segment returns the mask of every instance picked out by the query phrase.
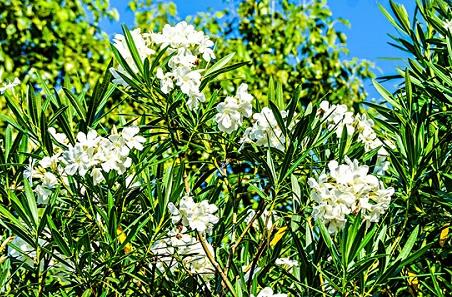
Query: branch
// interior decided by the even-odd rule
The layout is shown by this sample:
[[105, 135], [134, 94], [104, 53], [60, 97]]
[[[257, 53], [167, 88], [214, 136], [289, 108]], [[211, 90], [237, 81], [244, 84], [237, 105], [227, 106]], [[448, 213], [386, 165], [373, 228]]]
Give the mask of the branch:
[[199, 231], [196, 231], [201, 244], [209, 260], [215, 268], [220, 274], [220, 275], [230, 292], [231, 292], [232, 296], [237, 297], [237, 295], [232, 285], [227, 276], [223, 271], [221, 267], [215, 259], [211, 252], [210, 251], [205, 238], [204, 237]]

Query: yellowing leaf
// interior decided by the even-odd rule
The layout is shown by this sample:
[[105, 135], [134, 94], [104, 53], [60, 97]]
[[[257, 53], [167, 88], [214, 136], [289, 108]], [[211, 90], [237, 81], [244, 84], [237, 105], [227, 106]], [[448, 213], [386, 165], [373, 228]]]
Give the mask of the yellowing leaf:
[[417, 286], [419, 282], [416, 274], [412, 272], [408, 272], [408, 282], [410, 286]]
[[439, 244], [442, 248], [444, 246], [447, 240], [449, 231], [449, 227], [444, 228], [442, 231], [441, 231], [439, 240]]
[[273, 247], [279, 242], [284, 235], [287, 229], [286, 225], [285, 227], [280, 228], [275, 235], [270, 243], [270, 246]]
[[418, 294], [417, 295], [419, 281], [416, 274], [412, 272], [408, 271], [407, 275], [408, 275], [407, 281], [410, 287], [409, 286], [409, 291], [412, 296], [417, 296]]
[[[126, 240], [127, 236], [120, 226], [118, 226], [117, 229], [118, 241], [122, 244]], [[132, 247], [131, 243], [127, 243], [124, 248], [124, 252], [127, 254], [131, 252], [133, 248]]]

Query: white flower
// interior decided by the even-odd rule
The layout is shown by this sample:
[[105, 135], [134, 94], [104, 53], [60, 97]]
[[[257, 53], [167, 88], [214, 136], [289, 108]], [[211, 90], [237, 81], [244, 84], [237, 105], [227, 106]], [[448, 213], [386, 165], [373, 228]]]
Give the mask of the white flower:
[[207, 36], [203, 36], [202, 40], [199, 43], [198, 52], [203, 55], [202, 56], [205, 61], [209, 62], [213, 59], [215, 59], [215, 55], [212, 49], [212, 48], [214, 44]]
[[373, 128], [374, 124], [372, 120], [367, 118], [366, 114], [361, 114], [356, 116], [356, 124], [358, 133], [358, 139], [364, 144], [364, 148], [366, 152], [374, 149], [380, 147], [378, 154], [384, 156], [389, 155], [385, 149], [381, 140], [377, 136]]
[[80, 176], [84, 176], [89, 169], [90, 165], [88, 161], [88, 157], [85, 151], [81, 145], [77, 144], [74, 146], [70, 145], [67, 151], [63, 152], [62, 157], [62, 161], [66, 164], [65, 169], [65, 173], [71, 176], [77, 173], [77, 171]]
[[48, 202], [48, 200], [52, 193], [52, 190], [41, 185], [37, 185], [35, 189], [34, 190], [35, 195], [36, 193], [37, 199], [37, 203], [42, 204], [47, 204]]
[[171, 215], [172, 215], [171, 219], [173, 224], [179, 222], [181, 219], [181, 215], [179, 211], [175, 205], [171, 202], [169, 202], [168, 205], [168, 209]]
[[24, 177], [28, 179], [31, 185], [33, 177], [36, 177], [36, 173], [35, 168], [36, 159], [32, 158], [30, 158], [29, 161], [29, 165], [25, 167], [25, 169], [23, 173]]
[[206, 100], [204, 94], [200, 92], [190, 93], [188, 100], [187, 101], [187, 107], [191, 110], [197, 110], [200, 102], [205, 102]]
[[309, 177], [308, 184], [311, 188], [311, 198], [314, 202], [312, 215], [314, 219], [323, 221], [327, 227], [330, 233], [335, 233], [342, 229], [345, 225], [347, 220], [347, 215], [358, 213], [360, 210], [363, 219], [368, 225], [372, 222], [378, 222], [381, 215], [385, 213], [389, 206], [390, 200], [394, 192], [392, 188], [385, 189], [382, 183], [376, 176], [368, 174], [369, 169], [368, 166], [360, 166], [357, 160], [352, 161], [345, 157], [345, 164], [341, 164], [333, 160], [328, 163], [329, 172], [321, 174], [317, 180]]
[[181, 200], [179, 204], [179, 208], [176, 208], [173, 203], [169, 203], [168, 206], [169, 210], [172, 215], [172, 219], [173, 223], [178, 222], [180, 219], [184, 226], [189, 227], [193, 230], [196, 230], [202, 233], [206, 232], [211, 233], [213, 225], [217, 223], [219, 218], [213, 214], [219, 209], [213, 204], [210, 204], [205, 200], [198, 203], [194, 202], [192, 196], [184, 196]]
[[3, 94], [5, 91], [10, 90], [15, 88], [13, 87], [15, 87], [21, 83], [19, 79], [17, 77], [12, 81], [14, 82], [4, 84], [1, 88], [0, 86], [0, 94]]
[[225, 101], [218, 104], [216, 108], [218, 112], [215, 116], [215, 121], [217, 122], [219, 130], [225, 132], [229, 134], [236, 130], [241, 126], [242, 122], [242, 116], [239, 110], [239, 106], [236, 98], [232, 97], [226, 97]]
[[[252, 127], [246, 129], [244, 136], [240, 142], [252, 142], [259, 146], [265, 146], [272, 147], [276, 148], [280, 150], [284, 150], [285, 146], [285, 138], [283, 134], [281, 129], [277, 123], [276, 119], [271, 109], [265, 106], [260, 113], [255, 113], [253, 116], [254, 123]], [[286, 111], [281, 111], [282, 118], [286, 116]]]
[[[114, 42], [113, 46], [116, 48], [127, 64], [134, 73], [138, 73], [138, 68], [127, 45], [125, 37], [120, 34], [116, 34], [113, 41]], [[141, 60], [144, 61], [146, 57], [154, 54], [154, 51], [148, 47], [144, 38], [139, 29], [134, 29], [136, 30], [130, 31], [132, 38], [138, 53]], [[129, 77], [122, 66], [118, 66], [118, 68], [110, 68], [110, 72], [111, 72], [114, 78], [113, 83], [120, 84], [124, 86], [128, 86], [127, 82], [117, 73], [119, 72], [128, 77]]]
[[169, 65], [172, 69], [179, 68], [183, 68], [190, 69], [194, 68], [197, 61], [197, 56], [193, 55], [191, 51], [185, 48], [180, 48], [176, 50], [176, 54], [172, 56], [168, 62], [168, 67]]
[[188, 68], [182, 67], [181, 67], [173, 71], [174, 76], [176, 81], [176, 85], [180, 87], [181, 91], [185, 94], [189, 95], [199, 93], [199, 88], [201, 81], [201, 75], [198, 70], [193, 71]]
[[52, 173], [50, 172], [45, 172], [43, 175], [42, 179], [41, 177], [41, 185], [47, 188], [51, 189], [57, 186], [58, 182], [58, 180], [56, 176]]
[[54, 170], [58, 167], [58, 163], [60, 155], [60, 153], [53, 155], [50, 157], [46, 156], [42, 158], [39, 162], [39, 164], [42, 168], [46, 169], [50, 168]]
[[296, 266], [298, 266], [298, 262], [289, 258], [278, 258], [275, 260], [275, 264], [281, 266], [282, 266], [286, 268], [290, 268]]
[[68, 144], [69, 141], [64, 133], [57, 133], [55, 128], [49, 126], [48, 131], [52, 136], [55, 140], [61, 144]]
[[176, 266], [177, 262], [177, 261], [173, 259], [173, 255], [175, 254], [175, 250], [171, 245], [169, 240], [165, 239], [161, 240], [159, 240], [155, 242], [151, 248], [151, 252], [156, 256], [156, 267], [162, 272], [164, 272], [168, 267], [172, 270], [174, 270]]
[[[267, 288], [262, 289], [257, 296], [258, 297], [287, 297], [287, 294], [279, 293], [274, 293], [272, 289], [269, 287], [265, 287]], [[254, 297], [254, 295], [252, 295], [250, 296]]]
[[138, 134], [140, 130], [138, 127], [134, 126], [128, 126], [130, 127], [125, 127], [121, 132], [121, 134], [127, 146], [131, 149], [136, 149], [140, 151], [143, 150], [143, 144], [146, 140], [145, 138], [139, 135]]
[[322, 119], [326, 121], [328, 129], [336, 129], [336, 135], [339, 139], [342, 135], [343, 128], [346, 127], [348, 136], [350, 136], [354, 133], [358, 133], [358, 140], [364, 144], [364, 148], [366, 152], [370, 151], [379, 147], [378, 155], [383, 156], [389, 155], [383, 146], [383, 143], [377, 136], [374, 129], [374, 122], [364, 114], [358, 114], [355, 116], [348, 110], [346, 105], [330, 105], [328, 101], [322, 101], [319, 106], [319, 110], [323, 115]]
[[77, 135], [78, 144], [86, 148], [91, 148], [96, 146], [100, 140], [95, 130], [89, 130], [87, 134], [83, 133], [84, 132], [79, 132]]
[[238, 100], [239, 107], [238, 109], [242, 116], [247, 118], [251, 117], [252, 113], [252, 103], [253, 97], [252, 95], [248, 93], [248, 85], [244, 83], [242, 83], [238, 88], [237, 90], [236, 97]]
[[91, 172], [91, 175], [93, 179], [93, 184], [96, 185], [97, 185], [104, 181], [105, 179], [100, 168], [93, 168]]
[[157, 68], [156, 76], [160, 81], [160, 87], [163, 93], [167, 94], [177, 86], [178, 86], [183, 93], [187, 95], [187, 105], [190, 110], [198, 110], [200, 102], [205, 102], [205, 95], [199, 90], [201, 83], [201, 77], [200, 69], [195, 69], [199, 63], [199, 54], [204, 60], [208, 62], [215, 57], [212, 50], [213, 42], [200, 31], [196, 31], [194, 27], [184, 22], [180, 22], [175, 26], [165, 25], [161, 33], [150, 33], [151, 41], [159, 45], [163, 48], [168, 47], [167, 52], [172, 55], [168, 62], [169, 70], [165, 74], [161, 68]]
[[102, 149], [98, 151], [98, 158], [104, 162], [109, 159], [113, 159], [119, 161], [124, 157], [128, 156], [130, 152], [130, 149], [121, 133], [117, 132], [115, 126], [112, 131], [111, 135], [108, 136], [108, 139], [102, 139], [101, 147]]
[[165, 73], [162, 72], [164, 71], [160, 68], [158, 68], [156, 73], [156, 77], [160, 80], [160, 87], [162, 92], [166, 94], [170, 93], [170, 91], [174, 89], [174, 83], [172, 79], [172, 75], [173, 76], [171, 72]]
[[167, 24], [163, 27], [162, 33], [152, 33], [151, 36], [152, 41], [157, 44], [161, 44], [162, 48], [169, 46], [174, 49], [185, 47], [189, 47], [192, 41], [191, 36], [196, 32], [193, 26], [188, 24], [184, 21], [183, 21], [175, 25], [174, 27]]
[[[151, 252], [156, 256], [156, 266], [162, 273], [168, 268], [173, 272], [178, 266], [177, 255], [181, 258], [180, 263], [193, 274], [199, 275], [206, 281], [212, 278], [214, 275], [215, 270], [212, 264], [208, 258], [200, 242], [195, 238], [186, 233], [187, 229], [184, 227], [181, 229], [176, 229], [168, 232], [168, 237], [158, 240], [151, 248]], [[215, 254], [213, 247], [207, 243], [207, 247], [210, 253], [213, 255]]]
[[184, 21], [183, 21], [173, 26], [165, 25], [161, 33], [151, 33], [150, 36], [152, 41], [157, 44], [161, 45], [162, 48], [170, 46], [170, 51], [176, 51], [180, 49], [189, 50], [193, 51], [196, 55], [201, 54], [203, 59], [208, 62], [215, 57], [211, 48], [215, 44], [201, 31], [196, 31], [194, 27], [188, 24]]
[[343, 128], [346, 127], [348, 136], [354, 133], [355, 129], [353, 125], [354, 121], [353, 113], [348, 111], [347, 105], [330, 105], [328, 101], [322, 101], [320, 105], [320, 111], [323, 112], [323, 118], [328, 124], [328, 129], [336, 128], [336, 134], [339, 139], [342, 135]]
[[253, 96], [248, 93], [247, 90], [248, 86], [245, 84], [241, 84], [238, 88], [235, 96], [233, 97], [230, 96], [226, 97], [225, 101], [218, 104], [216, 108], [218, 112], [215, 116], [215, 121], [217, 122], [219, 130], [225, 132], [229, 134], [238, 129], [242, 124], [244, 117], [250, 117], [252, 113], [252, 104]]
[[[186, 243], [184, 247], [179, 249], [179, 253], [184, 256], [185, 256], [182, 261], [183, 265], [188, 269], [194, 274], [198, 274], [206, 280], [214, 276], [215, 269], [214, 267], [208, 258], [201, 243], [196, 240], [195, 238], [191, 237], [191, 241]], [[207, 248], [212, 255], [215, 255], [214, 250], [212, 246], [206, 242]]]
[[[112, 133], [108, 138], [99, 136], [96, 131], [90, 130], [87, 134], [79, 132], [77, 136], [77, 142], [73, 145], [69, 145], [67, 149], [61, 153], [58, 153], [51, 157], [44, 157], [40, 163], [42, 170], [46, 169], [50, 169], [63, 175], [63, 181], [66, 175], [71, 176], [77, 174], [84, 177], [91, 169], [90, 174], [95, 185], [104, 181], [104, 177], [102, 170], [105, 172], [115, 171], [119, 174], [124, 174], [127, 169], [132, 165], [132, 159], [128, 157], [131, 150], [142, 150], [145, 138], [139, 135], [139, 128], [134, 126], [124, 127], [120, 134], [114, 127]], [[24, 175], [29, 176], [29, 169]]]

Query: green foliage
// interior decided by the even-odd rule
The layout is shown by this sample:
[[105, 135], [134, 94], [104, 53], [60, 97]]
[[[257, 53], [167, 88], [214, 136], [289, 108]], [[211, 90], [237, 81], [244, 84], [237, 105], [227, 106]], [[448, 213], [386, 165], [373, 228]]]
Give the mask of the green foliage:
[[451, 245], [444, 245], [451, 219], [452, 207], [450, 194], [452, 187], [450, 158], [452, 149], [450, 127], [452, 123], [451, 113], [452, 99], [451, 86], [452, 62], [450, 58], [452, 53], [452, 33], [450, 26], [452, 15], [451, 2], [446, 0], [434, 1], [417, 1], [418, 12], [411, 21], [403, 5], [391, 1], [391, 14], [381, 6], [383, 12], [401, 35], [393, 36], [394, 46], [410, 54], [406, 69], [398, 69], [398, 77], [403, 79], [403, 85], [392, 95], [375, 81], [375, 85], [391, 108], [369, 104], [377, 110], [381, 118], [374, 119], [379, 123], [383, 133], [387, 135], [395, 147], [391, 152], [391, 161], [394, 166], [394, 180], [401, 191], [399, 200], [395, 204], [395, 217], [401, 226], [401, 233], [406, 229], [410, 229], [417, 225], [423, 226], [419, 242], [434, 242], [428, 256], [417, 265], [409, 268], [417, 274], [431, 274], [432, 277], [420, 278], [419, 283], [413, 290], [420, 291], [439, 296], [451, 291], [450, 280], [451, 276], [450, 261]]
[[[257, 1], [233, 1], [236, 10], [228, 8], [222, 11], [205, 12], [193, 17], [193, 21], [197, 26], [215, 37], [215, 48], [217, 55], [224, 56], [235, 50], [234, 62], [250, 61], [250, 65], [230, 74], [223, 75], [221, 80], [212, 85], [214, 89], [219, 87], [232, 91], [236, 81], [247, 81], [254, 96], [265, 104], [268, 91], [268, 79], [272, 78], [275, 83], [281, 85], [286, 92], [284, 100], [288, 101], [297, 86], [302, 86], [300, 99], [304, 105], [326, 98], [333, 103], [342, 103], [350, 106], [355, 102], [362, 102], [366, 96], [362, 81], [373, 76], [369, 69], [373, 63], [359, 59], [346, 60], [342, 57], [348, 53], [345, 34], [335, 29], [335, 21], [348, 25], [347, 21], [341, 19], [335, 20], [325, 1], [310, 1], [302, 5], [297, 1], [281, 1], [259, 0]], [[164, 24], [173, 22], [177, 14], [175, 4], [138, 0], [130, 3], [133, 8], [140, 7], [135, 19], [138, 26], [148, 29], [161, 28]]]
[[[74, 82], [73, 87], [81, 90], [87, 82], [93, 85], [110, 59], [110, 52], [106, 50], [108, 46], [108, 36], [99, 29], [98, 22], [102, 18], [118, 19], [117, 10], [109, 10], [109, 1], [84, 1], [74, 0], [68, 1], [8, 0], [0, 2], [0, 38], [2, 42], [0, 49], [0, 82], [12, 80], [16, 77], [26, 82], [36, 83], [36, 72], [53, 85], [62, 84], [65, 76], [71, 77]], [[4, 106], [4, 101], [0, 101], [0, 105]]]
[[[368, 148], [362, 140], [363, 128], [337, 130], [340, 123], [331, 124], [319, 98], [306, 95], [330, 92], [305, 81], [301, 85], [264, 74], [261, 98], [253, 102], [252, 110], [255, 116], [266, 107], [275, 119], [266, 135], [266, 145], [241, 141], [257, 119], [245, 116], [241, 125], [229, 134], [218, 130], [217, 107], [233, 94], [229, 89], [231, 78], [251, 78], [259, 71], [254, 60], [250, 63], [218, 44], [217, 59], [211, 63], [198, 58], [196, 66], [202, 73], [200, 85], [207, 99], [197, 108], [188, 108], [190, 97], [178, 86], [165, 93], [157, 74], [158, 69], [168, 69], [173, 52], [155, 46], [155, 53], [143, 58], [131, 32], [123, 26], [124, 41], [130, 53], [129, 57], [113, 46], [110, 55], [115, 57], [88, 91], [79, 89], [74, 81], [66, 78], [62, 88], [52, 88], [38, 75], [36, 84], [5, 91], [4, 98], [11, 113], [0, 115], [6, 126], [0, 141], [0, 293], [6, 296], [246, 296], [257, 295], [266, 287], [291, 296], [446, 296], [452, 291], [450, 266], [451, 242], [448, 231], [451, 218], [450, 174], [451, 138], [450, 91], [452, 32], [443, 29], [452, 16], [447, 0], [417, 2], [419, 14], [411, 21], [403, 7], [391, 2], [391, 12], [384, 12], [402, 35], [395, 37], [398, 46], [412, 53], [407, 70], [398, 70], [404, 84], [393, 94], [376, 81], [375, 86], [382, 96], [382, 104], [367, 103], [380, 140], [388, 153], [387, 158], [379, 152], [380, 146]], [[364, 219], [364, 207], [348, 214], [340, 231], [332, 232], [322, 219], [316, 219], [314, 208], [318, 199], [311, 193], [312, 182], [328, 170], [328, 162], [335, 159], [342, 165], [347, 156], [366, 165], [379, 185], [393, 186], [396, 191], [386, 212], [375, 223]], [[138, 125], [144, 148], [132, 150], [133, 139], [115, 148], [120, 151], [127, 147], [130, 164], [124, 171], [101, 170], [102, 181], [97, 183], [92, 172], [69, 174], [66, 152], [77, 142], [88, 141], [86, 134], [95, 131], [102, 137], [118, 137], [116, 130]], [[216, 205], [218, 219], [211, 233], [203, 233], [175, 217], [173, 206], [181, 208], [181, 202], [187, 194], [196, 202]], [[211, 269], [207, 276], [190, 267], [191, 255], [168, 251], [163, 256], [155, 247], [166, 239], [179, 239], [189, 234], [200, 246]], [[45, 202], [42, 197], [41, 175], [52, 171], [57, 179]], [[128, 87], [112, 85], [111, 66], [124, 69], [119, 74]], [[141, 113], [120, 114], [119, 106], [139, 104]], [[43, 168], [38, 162], [52, 156], [62, 160]], [[391, 160], [388, 172], [381, 168], [381, 158]], [[281, 257], [293, 259], [298, 265], [280, 264]], [[281, 142], [271, 146], [268, 142], [274, 133]], [[176, 14], [171, 11], [154, 25], [159, 23]], [[353, 177], [354, 186], [360, 189], [359, 176]], [[286, 3], [285, 13], [298, 11]], [[331, 186], [335, 181], [330, 177], [324, 184]], [[343, 92], [358, 94], [356, 89], [347, 89]], [[254, 19], [265, 21], [270, 14]], [[327, 11], [319, 8], [322, 19]], [[275, 21], [282, 16], [274, 12]], [[241, 10], [250, 4], [242, 2]], [[160, 15], [166, 14], [162, 4]], [[27, 175], [32, 168], [36, 175]]]

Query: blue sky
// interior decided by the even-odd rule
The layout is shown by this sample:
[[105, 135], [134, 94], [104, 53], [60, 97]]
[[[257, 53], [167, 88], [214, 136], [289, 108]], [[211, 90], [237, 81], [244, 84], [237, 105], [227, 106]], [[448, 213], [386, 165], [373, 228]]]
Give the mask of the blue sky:
[[[328, 0], [328, 4], [333, 13], [333, 17], [341, 17], [349, 20], [351, 24], [351, 28], [340, 27], [346, 34], [348, 38], [348, 47], [350, 51], [349, 57], [356, 57], [369, 60], [375, 63], [377, 68], [374, 71], [378, 76], [394, 74], [394, 68], [399, 65], [403, 65], [402, 61], [387, 58], [401, 57], [405, 56], [402, 52], [394, 48], [387, 43], [390, 39], [387, 33], [396, 34], [395, 31], [378, 8], [378, 3], [381, 3], [384, 7], [389, 7], [389, 0]], [[176, 0], [179, 15], [183, 18], [201, 11], [205, 11], [209, 8], [216, 10], [224, 8], [228, 6], [227, 1], [217, 0]], [[110, 0], [112, 6], [117, 8], [120, 14], [120, 21], [116, 23], [112, 23], [105, 21], [101, 23], [102, 28], [111, 35], [121, 32], [120, 24], [124, 23], [130, 27], [133, 27], [134, 23], [133, 13], [128, 10], [126, 0]], [[411, 16], [414, 10], [414, 0], [395, 0], [399, 3], [404, 4]], [[369, 99], [375, 98], [379, 98], [378, 94], [370, 83], [366, 83], [366, 89], [369, 94]], [[393, 86], [387, 85], [391, 90]]]

